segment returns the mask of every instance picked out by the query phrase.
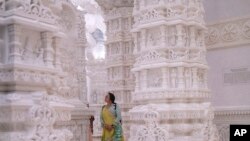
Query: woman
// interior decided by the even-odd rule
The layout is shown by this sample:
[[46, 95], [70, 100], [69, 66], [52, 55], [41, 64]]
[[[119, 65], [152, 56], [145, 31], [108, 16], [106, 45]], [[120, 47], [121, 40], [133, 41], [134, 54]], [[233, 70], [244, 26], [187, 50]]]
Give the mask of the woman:
[[106, 94], [105, 101], [107, 104], [102, 107], [101, 113], [100, 116], [101, 114], [100, 120], [101, 118], [101, 123], [103, 130], [102, 137], [101, 141], [124, 141], [122, 133], [121, 118], [121, 112], [119, 107], [115, 102], [115, 98], [114, 94], [109, 92], [107, 96]]

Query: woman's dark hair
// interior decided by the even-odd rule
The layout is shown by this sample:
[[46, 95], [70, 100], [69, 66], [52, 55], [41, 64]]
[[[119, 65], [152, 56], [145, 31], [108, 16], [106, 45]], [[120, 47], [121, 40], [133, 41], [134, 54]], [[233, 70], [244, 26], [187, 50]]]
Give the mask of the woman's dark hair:
[[115, 104], [115, 97], [113, 93], [109, 92], [108, 93], [109, 97], [112, 103]]

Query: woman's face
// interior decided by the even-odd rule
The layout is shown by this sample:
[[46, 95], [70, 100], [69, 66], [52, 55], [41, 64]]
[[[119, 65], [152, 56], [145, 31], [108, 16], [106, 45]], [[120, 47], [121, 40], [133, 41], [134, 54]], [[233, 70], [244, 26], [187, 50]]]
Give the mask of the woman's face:
[[108, 94], [107, 96], [106, 94], [105, 98], [105, 102], [108, 103], [112, 102], [111, 101]]

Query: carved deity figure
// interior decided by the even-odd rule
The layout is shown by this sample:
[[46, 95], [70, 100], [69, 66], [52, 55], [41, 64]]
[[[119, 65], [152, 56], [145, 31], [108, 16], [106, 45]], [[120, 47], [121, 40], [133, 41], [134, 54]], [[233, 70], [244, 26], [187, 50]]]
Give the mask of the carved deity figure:
[[147, 82], [148, 80], [147, 84], [148, 82], [148, 86], [153, 87], [160, 87], [162, 83], [162, 79], [160, 74], [162, 73], [158, 71], [160, 70], [151, 70], [148, 72], [148, 76], [146, 77], [148, 77]]
[[45, 63], [44, 62], [43, 57], [44, 59], [44, 50], [41, 46], [40, 48], [38, 48], [36, 59], [35, 58], [36, 63], [41, 64]]
[[170, 32], [171, 34], [169, 38], [169, 42], [171, 46], [175, 46], [176, 44], [176, 37], [174, 31], [174, 29], [169, 29], [172, 31]]
[[114, 21], [113, 22], [113, 29], [117, 30], [119, 28], [119, 24], [117, 20], [116, 20]]
[[129, 22], [127, 17], [126, 20], [125, 18], [123, 25], [124, 23], [124, 28], [125, 30], [129, 30]]
[[176, 81], [177, 73], [176, 75], [177, 72], [175, 68], [173, 68], [171, 72], [171, 84], [172, 88], [176, 88]]
[[148, 44], [147, 47], [150, 48], [150, 46], [154, 46], [155, 45], [154, 41], [155, 43], [155, 40], [152, 34], [149, 34], [148, 37], [148, 41], [147, 39]]
[[185, 78], [186, 88], [190, 88], [190, 83], [191, 85], [190, 78], [191, 80], [190, 71], [188, 68], [186, 69], [185, 70]]

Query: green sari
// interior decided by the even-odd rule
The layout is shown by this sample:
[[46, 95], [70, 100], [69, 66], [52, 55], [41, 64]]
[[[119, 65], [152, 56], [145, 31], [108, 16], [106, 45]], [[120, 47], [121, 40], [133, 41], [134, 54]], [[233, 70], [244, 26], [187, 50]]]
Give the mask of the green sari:
[[[121, 120], [121, 116], [120, 107], [119, 109], [118, 105], [113, 104], [109, 107], [105, 106], [102, 108], [101, 115], [100, 120], [101, 118], [101, 122], [103, 129], [102, 137], [101, 141], [124, 141], [123, 135], [122, 132]], [[109, 131], [105, 128], [104, 127], [105, 124], [109, 125], [113, 125], [114, 129], [113, 127], [111, 131]]]

